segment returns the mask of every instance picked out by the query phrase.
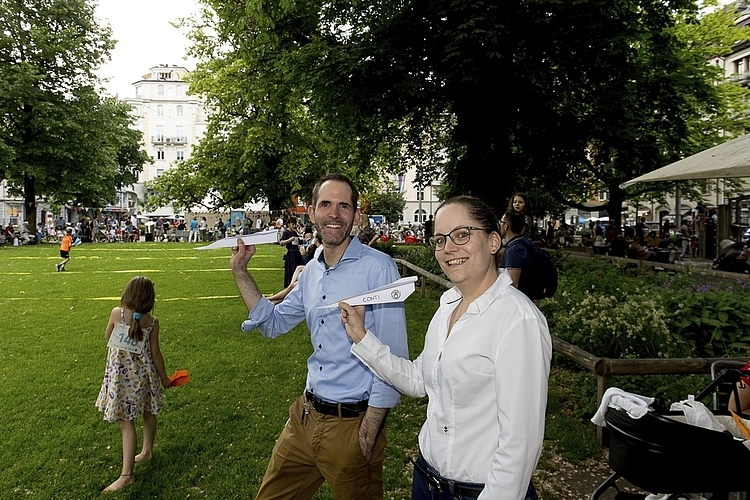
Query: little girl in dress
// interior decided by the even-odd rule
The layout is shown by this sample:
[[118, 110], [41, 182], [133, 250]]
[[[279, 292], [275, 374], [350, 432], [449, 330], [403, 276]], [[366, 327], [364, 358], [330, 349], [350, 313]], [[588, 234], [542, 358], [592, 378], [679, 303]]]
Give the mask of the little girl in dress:
[[[122, 294], [120, 307], [115, 307], [111, 312], [105, 333], [109, 348], [103, 382], [96, 403], [97, 408], [102, 412], [104, 420], [118, 423], [122, 434], [123, 460], [121, 475], [103, 491], [116, 491], [134, 482], [133, 470], [135, 462], [149, 460], [152, 455], [156, 426], [156, 417], [162, 406], [162, 386], [169, 387], [172, 383], [166, 371], [163, 357], [159, 347], [159, 321], [150, 314], [154, 306], [155, 296], [153, 282], [145, 277], [139, 276], [130, 280]], [[137, 440], [133, 419], [143, 416], [143, 444], [141, 452], [136, 456]]]

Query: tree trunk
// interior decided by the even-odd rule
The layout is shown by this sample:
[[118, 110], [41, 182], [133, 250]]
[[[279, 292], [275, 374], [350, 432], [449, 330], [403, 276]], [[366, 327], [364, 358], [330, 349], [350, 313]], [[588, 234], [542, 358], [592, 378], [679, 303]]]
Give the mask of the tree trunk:
[[624, 199], [623, 193], [619, 186], [609, 186], [609, 199], [606, 205], [606, 208], [609, 215], [609, 219], [613, 222], [617, 234], [622, 234], [622, 206]]
[[24, 172], [24, 219], [30, 235], [34, 235], [37, 227], [36, 192], [35, 178]]

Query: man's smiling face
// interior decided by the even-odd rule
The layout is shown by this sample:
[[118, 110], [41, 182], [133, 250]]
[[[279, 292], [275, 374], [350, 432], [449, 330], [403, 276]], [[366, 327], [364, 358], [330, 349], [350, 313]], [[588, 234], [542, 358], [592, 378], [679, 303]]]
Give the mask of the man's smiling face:
[[354, 224], [359, 222], [359, 210], [353, 205], [351, 188], [344, 182], [329, 180], [322, 184], [316, 204], [310, 211], [310, 218], [314, 222], [321, 240], [326, 247], [337, 247], [348, 241]]

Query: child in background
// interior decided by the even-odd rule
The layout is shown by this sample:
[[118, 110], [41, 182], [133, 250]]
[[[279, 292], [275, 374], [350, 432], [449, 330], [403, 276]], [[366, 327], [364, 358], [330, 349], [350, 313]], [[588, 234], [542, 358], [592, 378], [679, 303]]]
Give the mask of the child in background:
[[527, 193], [517, 192], [511, 198], [508, 205], [508, 210], [514, 210], [524, 215], [526, 225], [522, 234], [533, 241], [537, 239], [536, 230], [531, 213], [531, 203]]
[[[150, 314], [154, 306], [155, 296], [153, 282], [146, 277], [138, 276], [130, 280], [122, 294], [120, 307], [115, 307], [111, 312], [105, 333], [109, 348], [103, 382], [96, 403], [97, 408], [102, 412], [104, 420], [118, 423], [122, 434], [123, 462], [121, 476], [106, 488], [105, 492], [118, 490], [134, 482], [133, 470], [135, 462], [145, 461], [151, 459], [156, 429], [156, 417], [162, 406], [162, 386], [169, 387], [172, 383], [166, 372], [164, 360], [159, 347], [159, 321]], [[140, 454], [136, 455], [137, 439], [133, 420], [143, 416], [143, 445]]]
[[69, 262], [70, 258], [70, 250], [74, 240], [72, 235], [73, 229], [70, 227], [68, 227], [65, 234], [62, 239], [60, 246], [60, 255], [63, 260], [59, 263], [55, 265], [58, 272], [65, 271], [65, 265]]

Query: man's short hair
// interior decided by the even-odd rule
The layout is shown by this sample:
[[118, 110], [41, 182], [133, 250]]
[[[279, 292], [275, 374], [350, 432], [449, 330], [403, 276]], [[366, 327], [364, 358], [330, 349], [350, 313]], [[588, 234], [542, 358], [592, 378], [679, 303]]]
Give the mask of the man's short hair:
[[314, 210], [316, 208], [320, 190], [323, 184], [328, 181], [333, 181], [345, 183], [350, 187], [352, 194], [352, 206], [355, 211], [358, 205], [359, 192], [351, 180], [345, 175], [337, 172], [333, 172], [325, 175], [318, 180], [313, 188], [312, 197], [312, 206]]
[[504, 213], [503, 220], [508, 225], [512, 233], [517, 234], [522, 234], [524, 230], [526, 223], [525, 216], [519, 212], [513, 210], [509, 210]]

